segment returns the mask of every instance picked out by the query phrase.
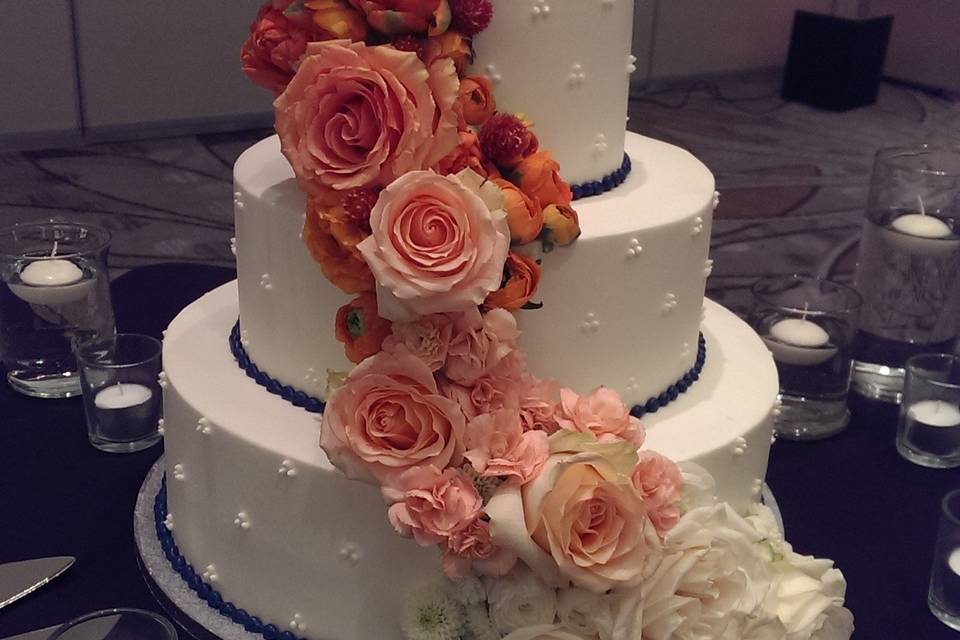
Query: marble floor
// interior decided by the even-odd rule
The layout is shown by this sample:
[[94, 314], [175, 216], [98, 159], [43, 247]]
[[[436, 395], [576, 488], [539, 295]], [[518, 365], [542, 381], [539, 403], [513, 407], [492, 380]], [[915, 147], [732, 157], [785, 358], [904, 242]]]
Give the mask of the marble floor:
[[[688, 148], [714, 172], [722, 196], [713, 227], [712, 254], [716, 266], [708, 284], [709, 296], [742, 313], [749, 302], [748, 288], [758, 276], [794, 272], [829, 274], [842, 280], [851, 278], [873, 154], [881, 147], [929, 142], [960, 147], [960, 102], [885, 83], [875, 105], [844, 113], [822, 112], [778, 98], [778, 76], [749, 74], [639, 92], [631, 97], [630, 129]], [[90, 221], [108, 228], [114, 235], [110, 265], [118, 272], [145, 264], [174, 261], [232, 266], [229, 239], [233, 234], [231, 166], [243, 149], [270, 132], [258, 130], [91, 145], [86, 147], [0, 154], [0, 225], [60, 216]]]

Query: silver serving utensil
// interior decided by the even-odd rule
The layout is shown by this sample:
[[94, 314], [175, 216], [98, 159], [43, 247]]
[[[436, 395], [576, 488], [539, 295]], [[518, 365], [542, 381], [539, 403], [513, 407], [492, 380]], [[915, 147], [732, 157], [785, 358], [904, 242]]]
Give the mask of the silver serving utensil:
[[27, 560], [7, 563], [0, 565], [0, 609], [33, 592], [61, 574], [74, 564], [76, 558], [69, 556], [60, 556]]

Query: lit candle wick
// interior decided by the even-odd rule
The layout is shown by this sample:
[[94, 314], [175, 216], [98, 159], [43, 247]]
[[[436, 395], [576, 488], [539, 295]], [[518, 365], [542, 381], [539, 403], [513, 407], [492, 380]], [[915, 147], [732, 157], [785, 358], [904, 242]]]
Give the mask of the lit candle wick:
[[919, 206], [920, 214], [925, 216], [926, 215], [925, 208], [923, 201], [922, 196], [918, 195], [917, 198]]
[[54, 239], [53, 244], [52, 250], [50, 254], [50, 258], [55, 257], [58, 249], [58, 240]]

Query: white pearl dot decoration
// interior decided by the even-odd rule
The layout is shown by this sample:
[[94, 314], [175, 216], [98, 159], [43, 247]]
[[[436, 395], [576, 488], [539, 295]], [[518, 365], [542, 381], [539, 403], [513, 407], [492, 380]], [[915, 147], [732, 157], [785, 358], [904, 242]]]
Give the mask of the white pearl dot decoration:
[[288, 627], [293, 631], [300, 632], [304, 632], [308, 630], [308, 626], [303, 620], [303, 616], [299, 613], [295, 613]]
[[746, 439], [742, 436], [738, 436], [735, 440], [732, 452], [734, 456], [742, 456], [746, 451], [747, 447], [747, 443]]
[[342, 560], [352, 565], [358, 564], [362, 556], [358, 546], [352, 542], [346, 542], [341, 547], [339, 551], [339, 555]]
[[664, 315], [668, 314], [675, 310], [678, 304], [678, 299], [675, 293], [668, 292], [665, 295], [663, 304], [661, 308]]
[[168, 513], [165, 518], [163, 523], [165, 528], [169, 531], [173, 531], [174, 527], [174, 519], [172, 514]]
[[164, 420], [165, 419], [162, 418], [158, 419], [157, 427], [157, 431], [162, 437], [165, 433], [165, 425]]
[[602, 156], [610, 148], [605, 134], [601, 132], [596, 135], [592, 148], [594, 156]]
[[762, 490], [763, 482], [762, 478], [756, 478], [753, 482], [751, 488], [751, 492], [753, 496], [759, 496]]
[[231, 253], [235, 256], [237, 256], [237, 241], [236, 237], [231, 237], [230, 240], [230, 247]]
[[241, 336], [240, 341], [242, 346], [246, 347], [250, 346], [249, 333], [247, 330], [242, 329], [240, 335]]
[[279, 475], [290, 478], [296, 477], [297, 471], [292, 461], [288, 459], [283, 459], [278, 469]]
[[262, 273], [260, 280], [260, 286], [267, 291], [271, 291], [273, 288], [271, 277], [269, 273]]
[[581, 331], [584, 333], [596, 333], [599, 329], [600, 323], [593, 312], [586, 314], [584, 322], [581, 325]]
[[626, 62], [626, 73], [630, 74], [634, 73], [637, 69], [636, 64], [637, 58], [631, 54], [628, 54]]
[[630, 259], [638, 258], [641, 255], [643, 248], [638, 238], [634, 238], [630, 240], [628, 248], [626, 252], [627, 258]]
[[547, 18], [551, 10], [551, 8], [547, 0], [533, 0], [533, 4], [531, 12], [533, 19], [542, 18]]
[[582, 86], [586, 79], [586, 74], [583, 70], [582, 64], [574, 63], [572, 66], [567, 78], [568, 84], [571, 88], [578, 88]]
[[616, 0], [601, 0], [601, 4], [602, 8], [608, 10], [613, 8], [616, 3]]
[[168, 385], [167, 375], [165, 371], [161, 371], [158, 375], [158, 384], [162, 389], [166, 389]]
[[698, 216], [694, 219], [693, 225], [691, 229], [691, 236], [694, 237], [699, 236], [703, 232], [704, 226], [704, 221], [702, 217]]
[[213, 583], [217, 582], [219, 578], [215, 565], [211, 563], [207, 565], [202, 573], [202, 577], [204, 581], [209, 583]]
[[242, 199], [242, 193], [239, 191], [234, 191], [234, 205], [237, 210], [242, 210], [245, 208], [245, 204]]
[[711, 259], [707, 259], [705, 262], [703, 272], [704, 278], [708, 278], [712, 273], [714, 265], [714, 261]]
[[688, 356], [690, 353], [690, 343], [685, 341], [682, 345], [681, 350], [681, 356], [684, 357]]
[[485, 69], [487, 76], [494, 85], [499, 84], [502, 80], [502, 75], [498, 71], [495, 65], [491, 64], [488, 64]]
[[631, 377], [627, 379], [626, 390], [629, 392], [635, 392], [639, 390], [639, 386], [636, 377]]
[[184, 481], [186, 477], [184, 466], [182, 463], [176, 463], [173, 468], [173, 476], [175, 480], [180, 481]]
[[213, 429], [211, 422], [205, 417], [201, 417], [197, 422], [195, 430], [203, 435], [209, 435], [212, 433]]
[[715, 191], [714, 193], [713, 200], [713, 208], [716, 209], [716, 208], [719, 204], [720, 199], [720, 195], [719, 191]]
[[233, 524], [238, 528], [242, 530], [248, 530], [251, 526], [249, 516], [246, 511], [240, 511], [234, 519]]

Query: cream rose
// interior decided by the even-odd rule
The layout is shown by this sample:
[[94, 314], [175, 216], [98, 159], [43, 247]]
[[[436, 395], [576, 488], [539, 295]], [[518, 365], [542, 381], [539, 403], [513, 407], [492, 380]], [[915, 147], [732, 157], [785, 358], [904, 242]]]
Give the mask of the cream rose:
[[435, 313], [466, 311], [481, 304], [489, 293], [499, 288], [509, 243], [509, 231], [503, 210], [503, 197], [499, 188], [468, 169], [454, 176], [441, 176], [430, 171], [413, 171], [400, 177], [383, 190], [370, 215], [372, 234], [358, 245], [358, 249], [372, 271], [377, 283], [378, 307], [381, 316], [394, 321], [409, 321], [420, 315]]
[[506, 576], [488, 580], [487, 595], [491, 620], [498, 632], [505, 635], [521, 628], [539, 625], [553, 624], [556, 614], [556, 590], [543, 583], [525, 567], [518, 565]]

